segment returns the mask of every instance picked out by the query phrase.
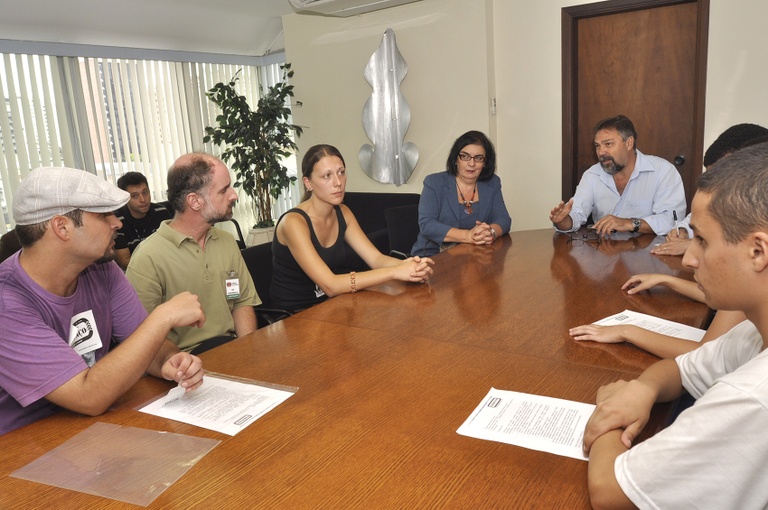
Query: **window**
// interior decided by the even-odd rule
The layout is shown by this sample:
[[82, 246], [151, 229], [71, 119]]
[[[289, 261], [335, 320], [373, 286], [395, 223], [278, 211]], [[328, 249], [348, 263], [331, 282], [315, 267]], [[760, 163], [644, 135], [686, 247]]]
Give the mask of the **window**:
[[[177, 157], [187, 152], [200, 151], [218, 155], [219, 148], [202, 142], [205, 126], [213, 125], [217, 109], [204, 94], [218, 81], [228, 81], [242, 68], [237, 87], [254, 105], [262, 89], [280, 80], [279, 63], [262, 66], [93, 57], [61, 57], [5, 53], [0, 60], [0, 86], [6, 105], [6, 115], [0, 115], [0, 142], [3, 152], [0, 162], [0, 199], [4, 217], [0, 225], [0, 233], [12, 228], [13, 222], [9, 211], [18, 182], [32, 169], [41, 166], [69, 166], [90, 171], [113, 183], [126, 171], [139, 171], [148, 178], [153, 201], [166, 200], [166, 171]], [[250, 199], [241, 193], [234, 215], [245, 226], [254, 224]], [[300, 188], [298, 182], [274, 205], [277, 216], [299, 202]], [[296, 161], [288, 161], [286, 165], [296, 173]]]

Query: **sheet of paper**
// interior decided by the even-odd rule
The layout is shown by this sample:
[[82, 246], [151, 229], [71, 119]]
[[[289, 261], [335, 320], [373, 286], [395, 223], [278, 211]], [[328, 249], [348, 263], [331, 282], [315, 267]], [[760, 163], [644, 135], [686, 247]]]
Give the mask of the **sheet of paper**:
[[202, 387], [194, 391], [181, 394], [174, 388], [166, 395], [140, 408], [139, 411], [198, 426], [204, 428], [232, 435], [236, 434], [294, 394], [297, 388], [273, 385], [245, 380], [239, 380], [218, 374], [206, 373]]
[[614, 325], [629, 324], [658, 333], [679, 338], [700, 342], [706, 331], [702, 329], [696, 328], [679, 323], [636, 312], [629, 310], [624, 311], [596, 322], [594, 324], [606, 326]]
[[582, 452], [583, 435], [586, 423], [596, 406], [589, 404], [492, 388], [477, 408], [457, 431], [457, 433], [475, 438], [496, 441], [577, 459], [586, 460]]

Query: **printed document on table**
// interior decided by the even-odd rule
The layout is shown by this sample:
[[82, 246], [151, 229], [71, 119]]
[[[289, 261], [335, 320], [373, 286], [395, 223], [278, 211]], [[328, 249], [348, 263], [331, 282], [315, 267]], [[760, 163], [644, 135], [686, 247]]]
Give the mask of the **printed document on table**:
[[477, 408], [457, 431], [457, 433], [475, 438], [495, 441], [582, 460], [588, 459], [583, 454], [582, 449], [583, 435], [586, 424], [596, 405], [530, 394], [499, 390], [492, 388]]
[[142, 407], [139, 411], [213, 430], [233, 436], [294, 394], [299, 388], [275, 385], [221, 375], [207, 372], [200, 388], [190, 392], [181, 392], [174, 388], [166, 395]]
[[636, 312], [629, 310], [624, 311], [596, 322], [593, 324], [604, 326], [620, 325], [625, 324], [633, 325], [658, 333], [678, 338], [700, 342], [706, 331], [702, 329], [696, 328], [679, 323]]

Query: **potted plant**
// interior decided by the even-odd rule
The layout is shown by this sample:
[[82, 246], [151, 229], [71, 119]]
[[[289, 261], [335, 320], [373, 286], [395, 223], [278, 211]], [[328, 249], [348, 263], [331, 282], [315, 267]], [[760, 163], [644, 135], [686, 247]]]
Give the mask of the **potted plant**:
[[272, 203], [289, 184], [296, 181], [296, 176], [288, 176], [288, 169], [281, 163], [298, 149], [292, 136], [301, 136], [302, 128], [289, 122], [291, 111], [288, 103], [294, 95], [292, 86], [285, 81], [293, 76], [290, 63], [281, 66], [283, 80], [270, 87], [259, 99], [255, 110], [250, 107], [246, 97], [237, 93], [235, 86], [238, 79], [239, 70], [228, 84], [218, 83], [205, 94], [222, 111], [216, 118], [217, 127], [206, 127], [204, 140], [225, 147], [220, 157], [228, 162], [236, 177], [234, 186], [242, 189], [251, 199], [257, 221], [253, 228], [273, 227]]

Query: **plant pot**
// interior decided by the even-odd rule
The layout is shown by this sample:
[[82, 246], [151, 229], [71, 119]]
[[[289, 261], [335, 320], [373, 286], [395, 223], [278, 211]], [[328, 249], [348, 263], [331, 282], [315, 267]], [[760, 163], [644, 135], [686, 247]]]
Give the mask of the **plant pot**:
[[275, 227], [268, 227], [264, 228], [251, 228], [246, 239], [246, 246], [254, 246], [264, 244], [269, 242], [271, 243], [274, 236]]

